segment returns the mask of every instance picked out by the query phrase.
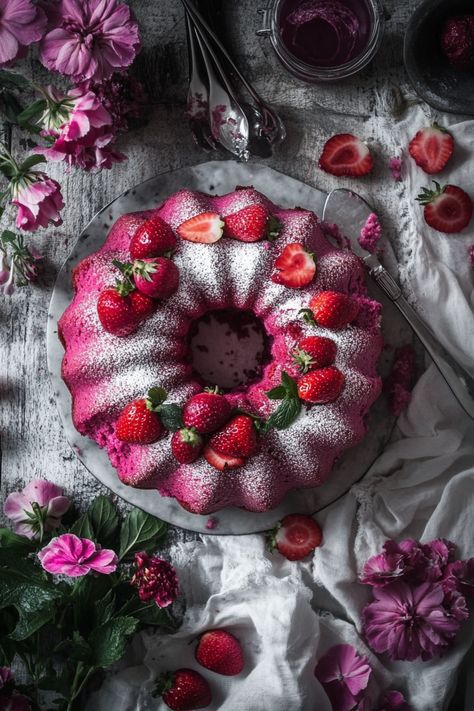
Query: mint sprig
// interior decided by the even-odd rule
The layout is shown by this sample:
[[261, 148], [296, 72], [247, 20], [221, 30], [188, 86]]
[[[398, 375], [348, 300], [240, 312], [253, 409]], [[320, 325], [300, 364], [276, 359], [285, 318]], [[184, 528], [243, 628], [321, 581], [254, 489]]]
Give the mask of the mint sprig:
[[266, 393], [270, 400], [281, 400], [280, 404], [274, 412], [269, 417], [265, 425], [266, 432], [273, 428], [280, 430], [288, 428], [300, 413], [301, 407], [301, 402], [298, 395], [298, 390], [296, 381], [283, 370], [281, 377], [281, 384]]

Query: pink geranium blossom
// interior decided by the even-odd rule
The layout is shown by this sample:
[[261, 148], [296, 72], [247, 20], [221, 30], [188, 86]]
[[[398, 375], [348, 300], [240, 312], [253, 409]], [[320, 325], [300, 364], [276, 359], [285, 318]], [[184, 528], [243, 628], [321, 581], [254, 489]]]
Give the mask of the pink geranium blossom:
[[387, 653], [391, 659], [402, 660], [413, 660], [420, 657], [427, 660], [442, 652], [452, 641], [460, 626], [460, 622], [454, 616], [450, 615], [443, 605], [444, 593], [440, 585], [428, 583], [411, 586], [404, 582], [395, 582], [383, 587], [373, 587], [373, 593], [375, 600], [367, 605], [363, 610], [364, 631], [370, 646], [378, 653]]
[[77, 81], [92, 79], [99, 81], [109, 78], [114, 72], [124, 69], [132, 63], [140, 46], [138, 26], [132, 16], [128, 6], [115, 0], [61, 0], [59, 7], [59, 25], [47, 33], [41, 42], [40, 61], [49, 69], [57, 71]]
[[367, 687], [371, 671], [367, 658], [359, 655], [353, 646], [346, 644], [332, 646], [318, 662], [314, 671], [315, 676], [322, 685], [331, 702], [333, 711], [351, 711], [361, 699], [363, 690]]
[[16, 59], [26, 55], [26, 47], [42, 38], [46, 28], [46, 17], [42, 10], [30, 0], [0, 0], [0, 67], [8, 66]]
[[39, 552], [38, 556], [44, 569], [53, 574], [61, 574], [71, 577], [77, 577], [85, 575], [92, 571], [103, 574], [109, 574], [115, 572], [117, 565], [117, 557], [114, 551], [110, 549], [102, 549], [89, 539], [80, 538], [73, 534], [65, 534], [52, 539], [50, 543]]
[[135, 553], [136, 571], [131, 580], [131, 584], [137, 587], [140, 599], [143, 602], [153, 599], [158, 606], [162, 608], [169, 606], [176, 599], [179, 590], [176, 572], [172, 566], [165, 560], [158, 557], [153, 557], [144, 552]]
[[47, 227], [50, 222], [57, 226], [63, 223], [59, 213], [64, 207], [60, 186], [55, 180], [49, 178], [45, 173], [38, 171], [30, 171], [18, 180], [11, 184], [12, 204], [18, 207], [16, 222], [17, 228], [27, 231], [34, 231], [40, 227]]
[[383, 694], [374, 710], [372, 711], [411, 711], [410, 705], [405, 701], [404, 697], [400, 692], [393, 690], [386, 690]]
[[51, 531], [58, 527], [62, 516], [68, 509], [70, 505], [69, 499], [62, 494], [62, 490], [53, 483], [40, 479], [32, 480], [22, 491], [12, 492], [6, 499], [4, 505], [4, 514], [15, 523], [15, 530], [19, 535], [23, 535], [29, 538], [36, 538], [40, 536], [41, 530]]

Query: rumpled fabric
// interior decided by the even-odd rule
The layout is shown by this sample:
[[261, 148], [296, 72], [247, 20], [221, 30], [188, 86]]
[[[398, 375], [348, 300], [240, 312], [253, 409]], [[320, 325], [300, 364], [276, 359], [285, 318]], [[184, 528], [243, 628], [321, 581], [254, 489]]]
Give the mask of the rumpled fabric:
[[[386, 688], [401, 690], [414, 711], [444, 711], [451, 698], [461, 663], [467, 654], [468, 678], [474, 679], [474, 655], [468, 652], [474, 641], [474, 609], [446, 656], [427, 662], [393, 662], [373, 654], [364, 641], [361, 631], [361, 610], [370, 598], [370, 589], [357, 581], [364, 562], [380, 550], [385, 540], [412, 537], [425, 541], [442, 536], [456, 542], [458, 557], [474, 556], [474, 423], [460, 407], [434, 365], [429, 366], [416, 385], [408, 411], [400, 416], [395, 436], [361, 482], [344, 497], [317, 516], [324, 533], [323, 544], [309, 561], [290, 563], [265, 551], [263, 535], [203, 537], [203, 541], [180, 544], [171, 552], [186, 600], [184, 623], [175, 635], [145, 632], [136, 637], [125, 660], [88, 703], [91, 711], [165, 711], [165, 703], [150, 696], [153, 680], [164, 670], [189, 666], [202, 672], [212, 686], [213, 700], [208, 711], [332, 711], [328, 698], [313, 674], [316, 660], [334, 644], [350, 643], [367, 656], [374, 671], [368, 689], [373, 700]], [[468, 259], [468, 246], [474, 243], [474, 223], [461, 235], [446, 236], [427, 228], [414, 197], [431, 179], [406, 156], [407, 142], [421, 126], [431, 123], [418, 106], [391, 133], [405, 151], [404, 182], [399, 184], [400, 276], [405, 291], [419, 314], [426, 319], [445, 348], [474, 374], [473, 272]], [[243, 673], [236, 677], [223, 677], [201, 668], [194, 659], [195, 640], [203, 630], [222, 626], [238, 636], [247, 659]], [[471, 157], [474, 153], [474, 121], [451, 125], [456, 144], [455, 158], [437, 179], [458, 184], [474, 196]], [[471, 681], [467, 686], [464, 709], [474, 709], [474, 685]]]

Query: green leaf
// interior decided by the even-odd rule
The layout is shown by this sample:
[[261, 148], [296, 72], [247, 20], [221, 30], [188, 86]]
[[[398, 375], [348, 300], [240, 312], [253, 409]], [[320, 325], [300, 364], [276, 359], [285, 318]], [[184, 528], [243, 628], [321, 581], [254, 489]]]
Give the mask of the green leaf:
[[80, 661], [88, 663], [91, 658], [91, 648], [89, 644], [77, 630], [73, 630], [72, 639], [63, 639], [54, 649], [54, 654], [59, 654], [68, 659], [72, 659], [76, 661]]
[[21, 90], [25, 89], [29, 87], [30, 83], [26, 78], [19, 74], [10, 71], [0, 70], [0, 87], [3, 88]]
[[42, 99], [36, 101], [21, 112], [17, 115], [17, 120], [20, 126], [24, 126], [30, 123], [32, 119], [39, 118], [45, 110], [47, 106], [46, 100]]
[[272, 414], [267, 421], [265, 429], [267, 431], [272, 428], [279, 429], [286, 429], [297, 417], [301, 409], [301, 401], [297, 398], [292, 397], [283, 400], [277, 409]]
[[167, 525], [159, 519], [139, 509], [134, 508], [127, 516], [121, 526], [119, 557], [120, 560], [131, 555], [137, 551], [143, 550], [148, 552], [155, 549], [166, 533], [167, 529]]
[[105, 496], [99, 496], [93, 502], [88, 511], [88, 518], [93, 530], [94, 535], [94, 539], [104, 547], [113, 546], [116, 541], [120, 523], [116, 508], [112, 502]]
[[286, 395], [287, 392], [285, 387], [281, 385], [280, 385], [266, 392], [267, 397], [270, 399], [275, 400], [279, 400], [283, 399]]
[[19, 536], [10, 530], [5, 528], [0, 528], [0, 548], [4, 548], [13, 549], [24, 555], [35, 550], [37, 546], [35, 542], [23, 536]]
[[96, 577], [89, 575], [84, 577], [76, 583], [71, 600], [72, 604], [75, 624], [76, 628], [85, 636], [96, 626], [105, 620], [98, 620], [96, 602], [100, 600], [109, 600], [108, 596], [112, 583], [111, 575], [100, 575]]
[[157, 407], [165, 401], [167, 397], [167, 393], [165, 389], [161, 387], [154, 387], [149, 390], [147, 394], [147, 398], [153, 408]]
[[176, 630], [177, 626], [176, 622], [172, 619], [167, 609], [160, 608], [154, 601], [147, 603], [142, 603], [134, 591], [134, 598], [132, 598], [121, 608], [120, 613], [132, 616], [138, 620], [144, 625], [155, 626], [159, 626], [170, 631]]
[[35, 166], [42, 163], [44, 163], [47, 161], [43, 155], [30, 155], [24, 160], [20, 166], [20, 170], [24, 173], [28, 172]]
[[115, 610], [116, 599], [114, 594], [111, 589], [110, 589], [105, 596], [99, 599], [95, 600], [94, 604], [95, 610], [95, 622], [98, 626], [110, 620]]
[[22, 640], [28, 637], [52, 619], [55, 612], [55, 604], [60, 595], [52, 583], [33, 576], [29, 576], [24, 565], [27, 561], [19, 559], [17, 564], [23, 564], [15, 569], [0, 568], [0, 608], [14, 607], [18, 614], [18, 620], [14, 630], [10, 633], [9, 637], [14, 640]]
[[159, 414], [161, 420], [165, 428], [170, 431], [176, 431], [180, 429], [183, 425], [181, 408], [176, 404], [165, 404], [160, 407]]
[[69, 532], [81, 538], [86, 538], [93, 539], [94, 535], [94, 531], [91, 522], [89, 518], [88, 513], [85, 513], [73, 524], [69, 530]]
[[120, 660], [124, 653], [128, 636], [134, 633], [138, 624], [138, 620], [132, 617], [125, 616], [114, 618], [96, 628], [89, 638], [89, 642], [92, 652], [90, 661], [92, 666], [96, 668], [101, 667], [107, 667], [115, 662]]
[[297, 382], [284, 371], [283, 370], [281, 376], [282, 380], [282, 384], [285, 388], [289, 396], [294, 397], [298, 397], [298, 393]]

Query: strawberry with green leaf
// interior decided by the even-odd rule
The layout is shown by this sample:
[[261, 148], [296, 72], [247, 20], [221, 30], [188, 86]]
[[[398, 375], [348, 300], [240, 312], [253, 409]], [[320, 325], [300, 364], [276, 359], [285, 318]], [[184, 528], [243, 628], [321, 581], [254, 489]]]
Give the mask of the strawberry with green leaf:
[[281, 384], [266, 393], [270, 400], [281, 400], [280, 404], [274, 412], [270, 416], [265, 424], [264, 428], [265, 432], [272, 428], [279, 429], [287, 429], [299, 414], [301, 409], [301, 403], [298, 394], [298, 389], [297, 382], [283, 370], [281, 377]]
[[124, 408], [119, 416], [116, 427], [116, 436], [120, 441], [132, 444], [151, 444], [159, 440], [166, 430], [174, 431], [180, 429], [182, 423], [181, 410], [177, 404], [164, 404], [167, 397], [166, 391], [160, 387], [154, 387], [149, 390], [146, 398], [139, 399], [130, 403]]

